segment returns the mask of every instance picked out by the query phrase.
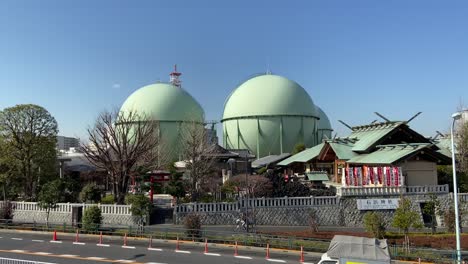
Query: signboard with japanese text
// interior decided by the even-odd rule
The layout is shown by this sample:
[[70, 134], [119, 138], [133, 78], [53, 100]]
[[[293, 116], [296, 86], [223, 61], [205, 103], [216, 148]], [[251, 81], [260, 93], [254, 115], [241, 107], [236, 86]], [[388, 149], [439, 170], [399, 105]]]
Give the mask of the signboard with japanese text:
[[379, 199], [357, 199], [357, 206], [358, 210], [383, 210], [394, 209], [398, 208], [399, 200], [401, 199], [397, 198], [383, 198]]

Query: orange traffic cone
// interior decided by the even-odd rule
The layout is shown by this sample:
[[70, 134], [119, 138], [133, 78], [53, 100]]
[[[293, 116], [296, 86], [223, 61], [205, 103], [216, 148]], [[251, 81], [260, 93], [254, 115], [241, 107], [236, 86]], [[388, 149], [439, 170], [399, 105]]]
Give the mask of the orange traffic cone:
[[235, 247], [234, 256], [238, 256], [238, 243], [239, 242], [235, 241]]
[[270, 258], [270, 254], [269, 243], [267, 243], [266, 254], [266, 259], [269, 259]]
[[123, 246], [127, 246], [127, 233], [125, 233], [124, 238], [124, 242]]
[[57, 241], [57, 235], [56, 230], [54, 230], [53, 237], [52, 241], [53, 239], [53, 241]]
[[208, 248], [207, 239], [205, 239], [205, 246], [204, 253], [208, 253]]
[[99, 244], [102, 245], [103, 239], [102, 235], [102, 231], [101, 230], [99, 240]]
[[300, 259], [300, 263], [303, 263], [304, 261], [304, 255], [303, 246], [301, 246]]
[[176, 250], [180, 250], [179, 245], [179, 237], [177, 237], [176, 246]]
[[76, 232], [76, 236], [75, 241], [77, 244], [79, 241], [79, 231], [77, 228]]
[[152, 248], [152, 236], [150, 236], [149, 239], [149, 244], [148, 248]]

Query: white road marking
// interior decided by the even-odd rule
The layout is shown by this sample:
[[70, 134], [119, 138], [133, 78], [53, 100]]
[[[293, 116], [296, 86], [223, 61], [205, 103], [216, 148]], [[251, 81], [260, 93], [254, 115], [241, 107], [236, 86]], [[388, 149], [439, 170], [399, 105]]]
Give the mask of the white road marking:
[[168, 263], [164, 263], [152, 262], [148, 262], [145, 264], [166, 264]]
[[176, 250], [174, 251], [177, 253], [182, 253], [187, 254], [191, 254], [191, 252], [190, 251]]
[[120, 259], [122, 260], [116, 260], [117, 262], [130, 263], [134, 262], [136, 261], [130, 260], [126, 260]]
[[23, 253], [27, 251], [23, 250], [12, 250], [12, 252], [16, 252]]
[[58, 256], [63, 257], [68, 257], [73, 258], [74, 257], [78, 257], [78, 255], [63, 254]]
[[41, 242], [41, 243], [45, 241], [43, 240], [31, 240], [34, 242]]
[[267, 261], [274, 262], [286, 263], [286, 261], [277, 259], [267, 259]]
[[307, 262], [302, 262], [302, 264], [313, 264], [315, 263]]
[[94, 260], [103, 260], [107, 258], [97, 257], [87, 257], [87, 259]]
[[110, 245], [108, 244], [96, 244], [97, 246], [106, 247], [110, 247]]
[[35, 254], [42, 255], [50, 255], [53, 253], [43, 252], [35, 252]]
[[79, 242], [73, 242], [74, 245], [84, 245], [87, 243]]
[[122, 246], [122, 248], [133, 249], [135, 249], [135, 246]]
[[10, 238], [13, 240], [24, 240], [21, 238]]
[[153, 251], [164, 251], [162, 249], [158, 248], [148, 248], [148, 250]]
[[62, 243], [62, 241], [55, 240], [51, 240], [50, 243]]
[[215, 256], [222, 256], [220, 254], [216, 253], [204, 253], [204, 255]]
[[252, 259], [252, 257], [244, 256], [235, 256], [236, 258], [245, 259]]

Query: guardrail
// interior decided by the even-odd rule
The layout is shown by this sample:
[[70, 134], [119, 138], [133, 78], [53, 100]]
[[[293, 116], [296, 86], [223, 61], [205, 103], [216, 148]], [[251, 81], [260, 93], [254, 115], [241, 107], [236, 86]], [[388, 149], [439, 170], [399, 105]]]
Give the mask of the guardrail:
[[194, 203], [180, 204], [175, 207], [175, 213], [196, 212], [223, 212], [238, 211], [244, 208], [266, 208], [289, 207], [304, 207], [327, 206], [331, 206], [338, 205], [340, 197], [336, 196], [324, 196], [320, 197], [295, 197], [273, 198], [243, 198], [236, 202], [226, 203]]
[[[323, 239], [303, 237], [287, 236], [281, 236], [259, 233], [236, 232], [230, 231], [228, 226], [225, 231], [205, 230], [151, 226], [145, 226], [140, 229], [135, 228], [131, 226], [108, 226], [89, 231], [75, 226], [58, 223], [49, 223], [49, 226], [30, 223], [13, 223], [4, 220], [0, 220], [0, 229], [15, 229], [39, 231], [44, 231], [48, 232], [52, 235], [55, 230], [59, 233], [60, 240], [64, 241], [75, 242], [77, 232], [80, 236], [80, 241], [95, 242], [100, 238], [96, 236], [81, 236], [87, 234], [99, 234], [101, 231], [106, 241], [123, 241], [126, 234], [128, 238], [134, 237], [138, 237], [138, 240], [131, 240], [133, 244], [147, 248], [149, 240], [155, 239], [166, 240], [174, 240], [200, 242], [217, 243], [229, 245], [235, 245], [236, 241], [239, 246], [266, 247], [267, 243], [272, 248], [295, 250], [300, 250], [301, 245], [306, 252], [326, 252], [330, 243], [330, 239]], [[389, 244], [389, 251], [393, 259], [406, 260], [411, 260], [415, 261], [419, 258], [423, 261], [435, 263], [452, 263], [455, 259], [455, 250], [442, 250], [436, 249], [411, 247], [409, 252], [402, 246], [393, 244]], [[67, 237], [60, 233], [69, 233]], [[461, 254], [467, 254], [464, 250]]]

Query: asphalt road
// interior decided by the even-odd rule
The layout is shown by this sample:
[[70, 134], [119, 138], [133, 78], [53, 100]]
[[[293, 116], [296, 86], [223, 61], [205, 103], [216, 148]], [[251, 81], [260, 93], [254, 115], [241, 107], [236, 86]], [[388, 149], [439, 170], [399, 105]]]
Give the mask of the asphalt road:
[[[123, 247], [123, 237], [103, 237], [102, 245], [97, 245], [99, 241], [99, 236], [79, 236], [79, 244], [74, 243], [76, 237], [58, 233], [59, 244], [51, 242], [52, 234], [42, 234], [12, 231], [2, 231], [0, 235], [0, 257], [7, 258], [39, 261], [47, 263], [69, 263], [73, 264], [92, 263], [148, 263], [158, 263], [177, 264], [198, 263], [208, 264], [223, 263], [254, 264], [275, 262], [280, 263], [299, 263], [300, 257], [299, 252], [288, 252], [270, 249], [270, 258], [266, 260], [266, 250], [259, 248], [250, 248], [238, 247], [238, 257], [234, 256], [234, 246], [208, 244], [208, 254], [204, 253], [205, 247], [204, 243], [183, 242], [179, 243], [179, 250], [176, 252], [176, 243], [172, 241], [152, 240], [152, 250], [148, 250], [149, 240], [143, 240], [127, 239], [127, 246]], [[317, 263], [321, 255], [317, 253], [305, 253], [305, 263]]]

